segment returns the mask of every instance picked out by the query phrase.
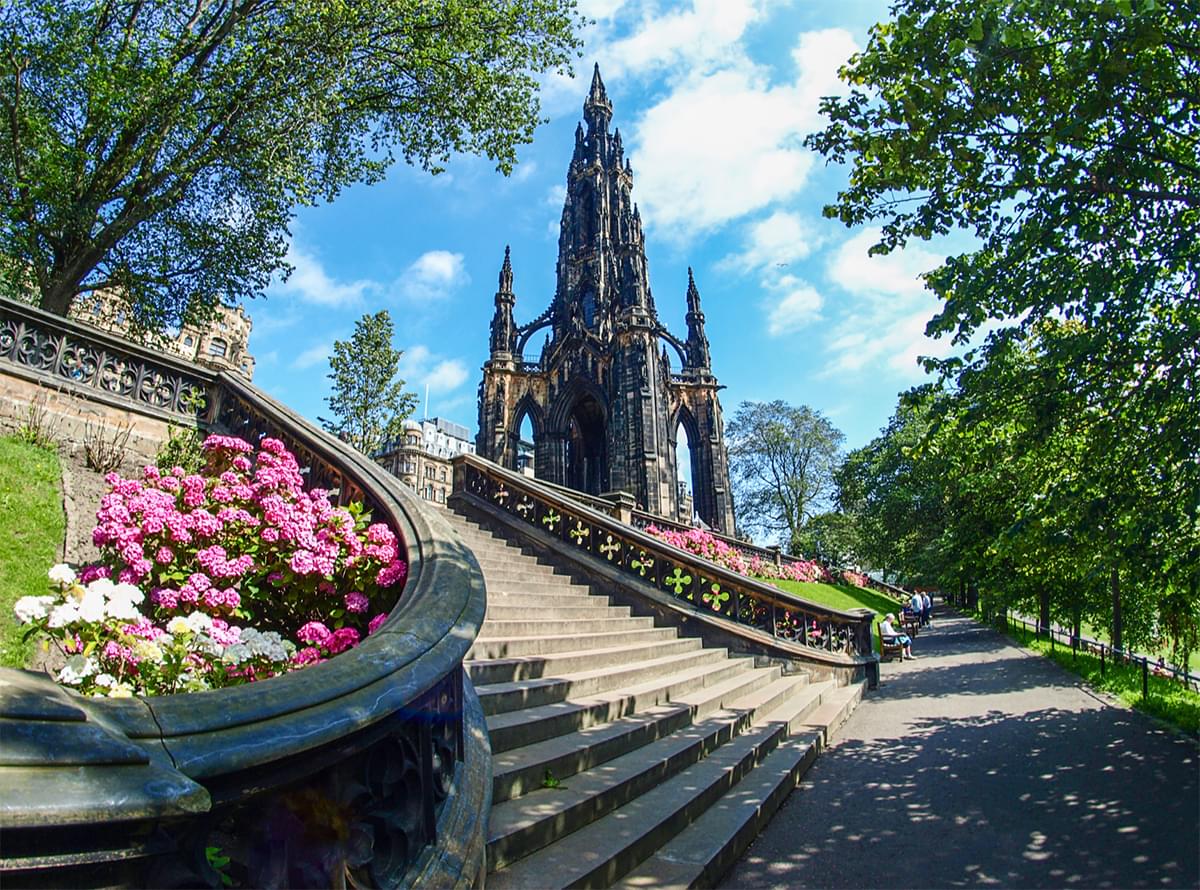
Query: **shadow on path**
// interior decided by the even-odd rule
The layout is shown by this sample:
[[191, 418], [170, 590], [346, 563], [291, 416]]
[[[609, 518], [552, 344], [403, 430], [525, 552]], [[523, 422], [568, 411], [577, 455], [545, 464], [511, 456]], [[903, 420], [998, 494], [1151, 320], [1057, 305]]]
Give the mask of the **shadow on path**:
[[1108, 705], [1051, 662], [1022, 652], [996, 633], [964, 618], [952, 617], [917, 637], [918, 661], [885, 666], [880, 690], [869, 695], [844, 727], [841, 741], [819, 758], [805, 780], [721, 884], [726, 887], [952, 887], [986, 885], [1014, 887], [1199, 887], [1200, 879], [1200, 799], [1196, 745], [1134, 711]]

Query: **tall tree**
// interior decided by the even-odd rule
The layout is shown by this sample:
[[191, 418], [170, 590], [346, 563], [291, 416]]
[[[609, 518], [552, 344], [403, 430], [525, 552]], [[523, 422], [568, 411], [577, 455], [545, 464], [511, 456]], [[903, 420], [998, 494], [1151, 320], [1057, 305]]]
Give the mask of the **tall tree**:
[[833, 473], [839, 461], [844, 435], [825, 417], [807, 406], [794, 407], [778, 400], [767, 403], [743, 402], [727, 428], [731, 472], [740, 529], [757, 530], [777, 537], [789, 550], [793, 548], [805, 523], [828, 506], [833, 489]]
[[42, 308], [64, 315], [81, 295], [104, 288], [125, 297], [144, 327], [201, 317], [218, 300], [256, 295], [284, 264], [287, 226], [296, 206], [332, 199], [348, 184], [378, 181], [397, 155], [434, 172], [458, 151], [485, 154], [507, 173], [538, 122], [536, 74], [565, 67], [578, 44], [573, 0], [355, 0], [232, 0], [218, 3], [195, 0], [16, 0], [0, 6], [0, 288], [18, 296], [33, 292]]
[[[986, 322], [992, 329], [980, 347], [937, 365], [966, 392], [968, 403], [1009, 417], [1011, 429], [990, 426], [998, 441], [1030, 444], [1032, 452], [1005, 449], [1030, 475], [1018, 489], [1036, 500], [1013, 505], [1029, 519], [1017, 529], [1033, 555], [1058, 536], [1068, 536], [1097, 560], [1085, 578], [1105, 577], [1109, 590], [1108, 617], [1114, 640], [1121, 640], [1128, 578], [1175, 592], [1192, 589], [1200, 563], [1200, 293], [1200, 8], [1195, 0], [981, 0], [899, 0], [890, 21], [873, 27], [866, 51], [852, 58], [840, 73], [853, 86], [849, 96], [823, 101], [830, 124], [808, 142], [832, 160], [853, 162], [848, 186], [825, 212], [850, 224], [881, 223], [880, 253], [957, 229], [974, 235], [978, 249], [948, 259], [925, 278], [944, 304], [927, 332], [969, 342]], [[1044, 386], [1001, 370], [1015, 365], [1030, 336], [1039, 337], [1032, 363]], [[971, 475], [985, 493], [1003, 492], [999, 471]], [[1054, 441], [1074, 455], [1072, 462], [1054, 458], [1047, 444]], [[1027, 529], [1044, 530], [1036, 547]], [[1044, 328], [1062, 318], [1071, 325]], [[1032, 410], [1006, 410], [1021, 402]]]
[[319, 419], [324, 427], [364, 454], [372, 457], [387, 441], [401, 434], [403, 421], [417, 406], [417, 394], [404, 391], [405, 380], [399, 378], [399, 361], [404, 351], [393, 348], [393, 324], [386, 309], [372, 315], [365, 315], [357, 321], [351, 340], [335, 341], [333, 354], [330, 358], [332, 394], [325, 399], [334, 417]]

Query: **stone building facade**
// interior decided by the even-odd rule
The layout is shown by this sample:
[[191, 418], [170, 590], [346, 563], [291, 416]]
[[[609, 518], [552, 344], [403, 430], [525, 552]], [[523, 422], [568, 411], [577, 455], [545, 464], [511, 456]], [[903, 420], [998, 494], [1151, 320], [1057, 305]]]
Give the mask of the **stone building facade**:
[[[687, 438], [696, 512], [708, 526], [732, 534], [734, 521], [718, 381], [713, 374], [699, 291], [689, 268], [686, 339], [675, 336], [659, 321], [649, 283], [641, 215], [632, 200], [633, 170], [624, 153], [620, 131], [609, 132], [612, 110], [597, 66], [583, 110], [586, 126], [577, 126], [560, 229], [556, 292], [549, 308], [526, 325], [515, 324], [512, 258], [506, 247], [491, 325], [490, 353], [480, 386], [477, 450], [483, 456], [514, 469], [518, 466], [522, 426], [527, 417], [532, 425], [535, 475], [548, 481], [596, 494], [619, 490], [632, 493], [644, 510], [676, 519], [684, 508], [677, 482], [676, 441], [681, 429]], [[531, 337], [544, 330], [546, 336], [537, 362], [524, 360]]]
[[[252, 380], [256, 361], [249, 351], [249, 341], [253, 322], [241, 304], [235, 307], [222, 304], [210, 324], [205, 327], [189, 325], [164, 336], [152, 345], [159, 346], [172, 355], [191, 361], [239, 374], [248, 380]], [[116, 296], [100, 292], [75, 302], [69, 314], [72, 318], [121, 336], [129, 336], [131, 331], [125, 303]]]
[[459, 454], [475, 452], [475, 444], [469, 440], [469, 431], [461, 425], [439, 418], [433, 418], [420, 421], [410, 420], [404, 421], [404, 431], [400, 438], [388, 444], [374, 460], [431, 503], [444, 505], [452, 490], [453, 475], [450, 460]]

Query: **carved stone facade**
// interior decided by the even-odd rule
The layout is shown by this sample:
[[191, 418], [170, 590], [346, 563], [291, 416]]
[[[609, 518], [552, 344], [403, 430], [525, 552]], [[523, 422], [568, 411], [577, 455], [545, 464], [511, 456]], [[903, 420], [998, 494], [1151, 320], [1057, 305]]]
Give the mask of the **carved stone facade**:
[[[649, 283], [641, 216], [631, 197], [634, 171], [624, 155], [620, 131], [608, 132], [613, 111], [597, 67], [583, 111], [586, 124], [577, 126], [560, 229], [556, 292], [550, 307], [527, 325], [515, 324], [512, 259], [506, 247], [491, 326], [490, 351], [480, 387], [478, 453], [505, 466], [517, 468], [522, 424], [529, 418], [533, 432], [535, 474], [540, 478], [594, 494], [620, 490], [631, 493], [646, 511], [672, 518], [681, 516], [675, 444], [682, 427], [690, 451], [695, 510], [706, 524], [732, 534], [734, 522], [718, 382], [713, 373], [698, 290], [689, 268], [686, 340], [671, 334], [658, 319]], [[525, 362], [524, 355], [532, 335], [547, 331], [538, 362]], [[678, 357], [680, 372], [672, 372], [671, 353]]]
[[374, 457], [375, 461], [415, 491], [425, 500], [434, 504], [444, 506], [452, 490], [453, 482], [452, 458], [460, 454], [475, 452], [474, 443], [470, 442], [468, 430], [461, 425], [439, 418], [432, 418], [421, 421], [405, 420], [403, 436], [390, 442]]
[[[212, 321], [205, 327], [186, 325], [177, 332], [164, 335], [156, 345], [175, 356], [219, 369], [232, 371], [252, 381], [256, 361], [248, 349], [252, 321], [240, 304], [236, 307], [221, 305]], [[123, 300], [111, 293], [99, 292], [88, 298], [77, 301], [71, 308], [70, 317], [122, 337], [130, 337], [131, 327], [127, 319], [127, 308]]]

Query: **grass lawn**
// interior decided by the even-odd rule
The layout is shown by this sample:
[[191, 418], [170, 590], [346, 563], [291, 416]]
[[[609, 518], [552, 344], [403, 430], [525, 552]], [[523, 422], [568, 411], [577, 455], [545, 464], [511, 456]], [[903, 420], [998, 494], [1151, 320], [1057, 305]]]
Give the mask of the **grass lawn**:
[[1200, 735], [1200, 693], [1166, 677], [1159, 677], [1152, 674], [1148, 677], [1148, 698], [1142, 698], [1142, 670], [1140, 665], [1114, 664], [1111, 658], [1105, 660], [1105, 674], [1101, 675], [1099, 656], [1079, 651], [1073, 655], [1070, 648], [1057, 643], [1052, 652], [1048, 640], [1037, 638], [1032, 634], [1018, 629], [1010, 631], [1008, 635], [1023, 646], [1055, 661], [1068, 670], [1080, 676], [1093, 688], [1111, 694], [1130, 706], [1155, 716], [1193, 735]]
[[61, 470], [57, 454], [10, 438], [0, 438], [0, 666], [23, 667], [32, 650], [31, 644], [21, 642], [22, 631], [13, 614], [13, 603], [22, 596], [47, 593], [47, 571], [58, 560], [64, 536], [64, 519], [61, 491]]
[[760, 579], [767, 583], [807, 600], [841, 610], [846, 610], [865, 607], [877, 613], [873, 623], [874, 642], [877, 649], [879, 638], [878, 625], [884, 614], [891, 612], [898, 615], [901, 607], [897, 601], [877, 591], [848, 584], [806, 583], [780, 579]]

